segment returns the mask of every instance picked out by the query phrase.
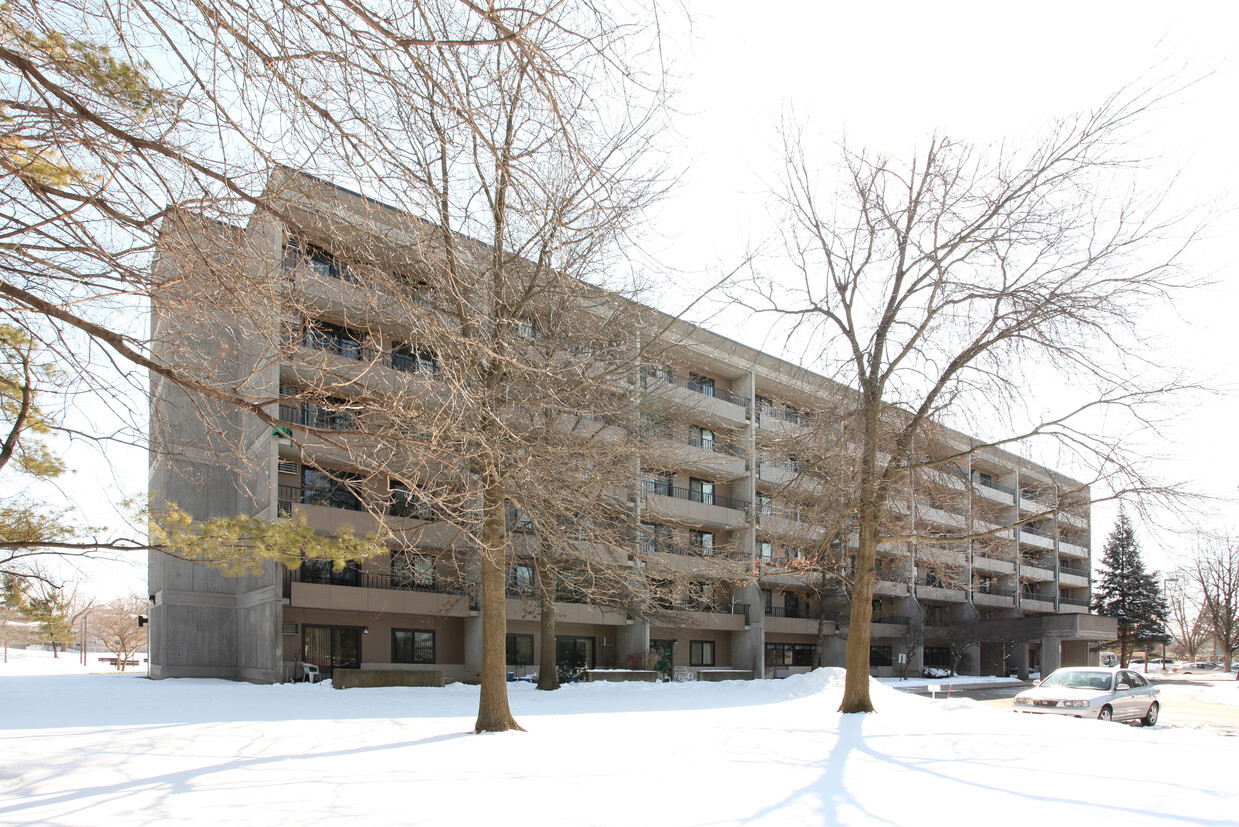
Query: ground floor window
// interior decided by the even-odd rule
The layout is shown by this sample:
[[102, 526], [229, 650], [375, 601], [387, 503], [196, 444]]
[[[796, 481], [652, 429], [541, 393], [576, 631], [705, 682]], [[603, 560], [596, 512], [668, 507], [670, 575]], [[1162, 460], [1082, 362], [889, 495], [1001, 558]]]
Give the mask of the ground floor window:
[[533, 636], [528, 634], [508, 634], [506, 642], [507, 651], [506, 656], [506, 663], [510, 665], [525, 666], [534, 665], [534, 651]]
[[690, 666], [715, 666], [715, 641], [690, 641]]
[[576, 669], [582, 668], [591, 669], [596, 666], [595, 655], [595, 639], [591, 637], [556, 636], [556, 665]]
[[324, 678], [329, 677], [334, 668], [359, 668], [361, 661], [361, 641], [362, 629], [357, 627], [306, 626], [302, 626], [303, 634], [302, 662], [318, 665]]
[[922, 652], [922, 662], [924, 667], [929, 668], [950, 668], [951, 664], [950, 653], [948, 647], [928, 646], [924, 646]]
[[890, 667], [892, 664], [892, 647], [888, 645], [874, 645], [870, 647], [870, 667]]
[[392, 629], [392, 663], [407, 663], [430, 664], [435, 662], [435, 641], [434, 632], [429, 630]]
[[815, 644], [801, 643], [765, 643], [765, 665], [769, 667], [782, 667], [795, 666], [812, 667], [816, 647]]

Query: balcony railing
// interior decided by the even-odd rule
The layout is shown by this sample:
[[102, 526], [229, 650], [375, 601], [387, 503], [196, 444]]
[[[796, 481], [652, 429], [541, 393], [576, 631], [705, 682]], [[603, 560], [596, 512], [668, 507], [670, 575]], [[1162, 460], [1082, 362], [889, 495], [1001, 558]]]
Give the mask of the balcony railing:
[[884, 616], [875, 615], [872, 619], [872, 623], [877, 623], [908, 626], [909, 621], [909, 617], [896, 615]]
[[785, 607], [769, 606], [765, 607], [765, 612], [766, 616], [799, 619], [810, 619], [810, 608], [807, 604], [794, 606], [789, 608]]
[[1029, 534], [1052, 540], [1054, 539], [1054, 535], [1047, 530], [1029, 525], [1022, 525], [1019, 530], [1023, 533]]
[[1090, 601], [1085, 599], [1064, 597], [1060, 597], [1060, 603], [1068, 605], [1086, 607], [1090, 607]]
[[660, 381], [697, 393], [737, 405], [748, 410], [748, 400], [730, 391], [684, 377], [667, 374], [658, 369], [643, 368], [641, 377], [643, 386], [647, 387], [652, 383]]
[[362, 506], [359, 500], [344, 488], [331, 491], [308, 490], [298, 486], [279, 484], [278, 489], [277, 509], [281, 516], [291, 515], [293, 504], [317, 505], [352, 511], [362, 511]]
[[741, 457], [745, 454], [742, 448], [726, 443], [717, 439], [710, 439], [698, 437], [689, 437], [687, 442], [690, 446], [733, 457]]
[[1073, 575], [1081, 577], [1089, 577], [1089, 570], [1077, 568], [1063, 565], [1058, 566], [1059, 571], [1065, 574]]
[[1012, 496], [1015, 496], [1015, 487], [1004, 485], [990, 479], [985, 479], [974, 473], [973, 479], [978, 485], [1005, 493]]
[[298, 569], [284, 571], [284, 597], [291, 597], [291, 584], [295, 582], [365, 588], [467, 596], [473, 609], [477, 607], [476, 598], [459, 585], [450, 585], [441, 581], [431, 581], [407, 575], [395, 575], [364, 572], [352, 567], [339, 571], [325, 571], [322, 567], [304, 565]]
[[1004, 597], [1010, 597], [1014, 595], [1015, 591], [1014, 587], [1006, 587], [991, 585], [987, 586], [983, 585], [978, 585], [973, 588], [975, 593], [992, 595]]
[[644, 493], [670, 497], [710, 505], [714, 505], [737, 510], [746, 511], [750, 505], [748, 501], [712, 493], [667, 485], [659, 481], [646, 480], [641, 483]]
[[308, 402], [293, 404], [279, 404], [279, 420], [301, 426], [324, 430], [349, 431], [358, 429], [354, 412], [322, 407]]

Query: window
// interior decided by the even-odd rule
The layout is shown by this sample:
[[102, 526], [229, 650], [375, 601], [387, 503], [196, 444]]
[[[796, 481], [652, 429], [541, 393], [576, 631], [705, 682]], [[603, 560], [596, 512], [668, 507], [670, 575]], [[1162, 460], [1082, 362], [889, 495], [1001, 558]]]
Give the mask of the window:
[[757, 493], [756, 497], [758, 513], [764, 516], [773, 516], [773, 499], [769, 494]]
[[978, 575], [978, 591], [985, 594], [990, 594], [993, 592], [994, 582], [993, 577], [988, 575]]
[[434, 558], [428, 555], [411, 553], [407, 551], [396, 551], [391, 554], [391, 574], [393, 585], [398, 588], [432, 589], [435, 585], [435, 579]]
[[408, 344], [398, 343], [393, 346], [391, 357], [391, 363], [393, 368], [402, 372], [432, 374], [438, 373], [439, 367], [435, 356], [430, 350], [419, 350]]
[[799, 643], [767, 643], [765, 645], [765, 666], [770, 667], [811, 667], [813, 663], [815, 644]]
[[690, 372], [688, 384], [689, 389], [711, 397], [715, 396], [715, 381], [713, 378]]
[[405, 518], [423, 520], [431, 520], [435, 519], [433, 508], [408, 486], [401, 482], [393, 480], [389, 482], [389, 495], [388, 512], [391, 516]]
[[643, 378], [643, 384], [645, 384], [644, 379], [647, 378], [666, 381], [670, 379], [671, 373], [668, 367], [655, 365], [645, 365], [640, 368], [640, 372]]
[[535, 574], [532, 566], [522, 565], [509, 565], [507, 569], [507, 590], [509, 594], [520, 595], [532, 595], [534, 590]]
[[802, 551], [796, 548], [786, 548], [784, 551], [784, 558], [790, 561], [794, 560], [798, 561], [803, 559], [803, 555]]
[[403, 663], [430, 664], [435, 663], [434, 631], [428, 630], [392, 629], [392, 663]]
[[693, 529], [689, 531], [690, 546], [699, 549], [704, 556], [709, 556], [713, 553], [715, 536], [712, 532]]
[[951, 668], [950, 650], [946, 647], [938, 646], [925, 646], [922, 650], [922, 662], [924, 667], [931, 668]]
[[800, 596], [794, 592], [784, 592], [784, 616], [790, 618], [796, 618], [807, 617], [808, 603], [802, 603]]
[[302, 662], [319, 665], [324, 676], [329, 677], [334, 668], [359, 668], [361, 664], [361, 643], [362, 629], [358, 627], [342, 627], [302, 625]]
[[872, 600], [871, 605], [872, 618], [874, 621], [878, 621], [886, 616], [882, 600], [878, 598]]
[[567, 636], [557, 636], [555, 640], [556, 648], [556, 661], [557, 665], [575, 669], [590, 669], [595, 667], [595, 639], [591, 637]]
[[363, 343], [364, 335], [342, 326], [319, 320], [306, 322], [302, 329], [299, 344], [305, 347], [335, 354], [351, 359], [360, 360], [366, 355]]
[[890, 667], [893, 661], [892, 654], [892, 647], [888, 645], [871, 645], [870, 650], [870, 667]]
[[673, 496], [673, 476], [670, 474], [655, 472], [647, 472], [646, 478], [642, 481], [645, 492], [665, 496]]
[[313, 245], [299, 243], [294, 239], [289, 239], [284, 248], [284, 272], [291, 272], [301, 267], [306, 267], [315, 274], [342, 280], [351, 283], [357, 283], [359, 279], [357, 273], [352, 267], [342, 264], [329, 252]]
[[506, 510], [507, 528], [509, 532], [521, 534], [532, 533], [535, 529], [529, 516], [510, 502], [506, 502]]
[[690, 641], [690, 666], [715, 666], [715, 641]]
[[768, 617], [772, 612], [772, 590], [768, 589], [761, 589], [763, 597], [764, 608], [764, 612]]
[[947, 626], [946, 607], [939, 605], [930, 605], [925, 608], [924, 622], [926, 626], [935, 627], [943, 627]]
[[515, 319], [512, 324], [512, 328], [519, 337], [531, 341], [536, 340], [538, 332], [536, 324], [530, 320], [522, 319]]
[[757, 420], [760, 424], [760, 419], [763, 414], [773, 416], [774, 414], [773, 399], [760, 395], [755, 396], [755, 406], [757, 410]]
[[346, 400], [335, 398], [327, 398], [322, 406], [307, 402], [300, 403], [301, 413], [300, 424], [310, 427], [328, 430], [343, 431], [354, 430], [356, 426], [356, 418], [354, 412], [349, 409], [351, 403]]
[[697, 478], [690, 478], [690, 497], [692, 501], [709, 505], [713, 505], [715, 501], [715, 485], [713, 482]]
[[527, 666], [534, 664], [534, 649], [533, 636], [528, 634], [508, 634], [506, 640], [506, 661], [508, 665]]
[[341, 472], [336, 472], [330, 475], [317, 469], [302, 468], [302, 503], [308, 505], [319, 505], [356, 511], [361, 510], [361, 503], [353, 489], [360, 480], [360, 475]]
[[715, 442], [715, 434], [712, 430], [694, 425], [690, 427], [690, 445], [712, 451], [714, 450]]
[[773, 559], [773, 543], [766, 541], [760, 541], [758, 544], [758, 555], [761, 562], [768, 563]]
[[639, 544], [642, 552], [651, 553], [671, 550], [673, 545], [673, 536], [671, 527], [666, 525], [642, 522], [639, 528]]

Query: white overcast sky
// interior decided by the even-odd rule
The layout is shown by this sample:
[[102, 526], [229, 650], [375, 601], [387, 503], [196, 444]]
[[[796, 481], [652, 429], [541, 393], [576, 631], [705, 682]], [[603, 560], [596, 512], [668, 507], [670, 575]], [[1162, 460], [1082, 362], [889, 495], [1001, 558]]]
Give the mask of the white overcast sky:
[[[976, 142], [1030, 134], [1049, 118], [1094, 106], [1112, 92], [1145, 76], [1202, 78], [1148, 124], [1145, 152], [1158, 157], [1157, 176], [1181, 171], [1178, 187], [1185, 203], [1232, 203], [1239, 181], [1235, 136], [1239, 81], [1235, 39], [1239, 29], [1239, 4], [1153, 4], [1083, 2], [1054, 4], [817, 2], [704, 0], [688, 3], [693, 17], [692, 35], [673, 34], [665, 47], [681, 89], [673, 141], [685, 175], [655, 217], [667, 268], [691, 288], [704, 286], [763, 233], [766, 185], [776, 169], [774, 122], [789, 109], [828, 139], [847, 135], [849, 142], [903, 155], [934, 130]], [[1197, 262], [1218, 282], [1157, 316], [1168, 362], [1193, 366], [1222, 386], [1232, 382], [1235, 311], [1239, 309], [1228, 241], [1238, 228], [1233, 215], [1217, 221], [1214, 240], [1198, 249]], [[1155, 447], [1164, 478], [1192, 481], [1202, 493], [1226, 499], [1206, 521], [1209, 527], [1235, 528], [1239, 454], [1233, 434], [1234, 396], [1226, 394], [1187, 405], [1164, 443]], [[145, 452], [117, 452], [110, 472], [83, 445], [67, 458], [78, 473], [64, 490], [81, 503], [131, 496], [145, 490]], [[1167, 567], [1170, 555], [1187, 549], [1191, 538], [1164, 532], [1143, 537], [1147, 561], [1154, 567]], [[144, 593], [145, 567], [136, 563], [101, 574], [98, 591]], [[1093, 517], [1095, 558], [1114, 520], [1114, 508], [1097, 507]], [[92, 523], [117, 525], [116, 516], [95, 506], [87, 509]], [[751, 341], [751, 331], [730, 328], [718, 332]]]

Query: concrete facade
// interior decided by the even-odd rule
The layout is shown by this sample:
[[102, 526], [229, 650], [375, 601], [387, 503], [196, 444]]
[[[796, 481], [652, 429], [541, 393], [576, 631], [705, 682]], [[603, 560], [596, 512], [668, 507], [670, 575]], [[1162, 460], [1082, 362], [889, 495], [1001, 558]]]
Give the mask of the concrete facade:
[[[795, 572], [796, 547], [816, 530], [779, 499], [793, 482], [813, 491], [791, 463], [766, 457], [761, 447], [775, 436], [797, 431], [824, 380], [801, 368], [698, 327], [676, 323], [675, 345], [642, 387], [688, 425], [685, 432], [651, 447], [675, 472], [644, 484], [640, 519], [662, 526], [684, 546], [691, 532], [708, 533], [713, 543], [743, 550], [756, 575], [744, 582], [713, 582], [716, 604], [707, 611], [682, 611], [680, 625], [655, 625], [628, 614], [575, 603], [556, 603], [559, 637], [588, 654], [594, 668], [623, 667], [627, 656], [669, 646], [672, 667], [690, 674], [730, 670], [773, 678], [810, 669], [808, 653], [821, 637], [827, 665], [843, 665], [849, 608], [845, 593], [815, 594], [806, 575]], [[481, 623], [476, 602], [461, 594], [396, 580], [394, 562], [378, 558], [342, 573], [289, 572], [269, 562], [257, 573], [231, 578], [197, 563], [151, 554], [151, 677], [216, 677], [265, 683], [297, 678], [296, 664], [317, 647], [330, 647], [339, 668], [433, 670], [449, 681], [474, 680], [481, 669]], [[1087, 613], [1091, 565], [1088, 510], [1085, 506], [996, 533], [993, 542], [938, 549], [883, 546], [874, 603], [873, 672], [884, 676], [940, 665], [962, 629], [979, 629], [960, 662], [962, 672], [981, 673], [1089, 662], [1089, 643], [1112, 633]], [[330, 444], [295, 448], [256, 418], [212, 406], [154, 379], [150, 487], [153, 500], [175, 502], [199, 520], [224, 515], [304, 515], [310, 526], [329, 533], [346, 524], [363, 534], [375, 519], [368, 514], [289, 499], [307, 462], [334, 461]], [[1083, 486], [1007, 452], [987, 448], [972, 454], [948, 481], [956, 493], [950, 504], [909, 496], [900, 505], [920, 523], [957, 531], [964, 520], [1005, 525], [1046, 510], [1064, 490], [1079, 496]], [[173, 304], [154, 306], [158, 357], [166, 363], [213, 353], [220, 377], [243, 380], [276, 400], [281, 385], [310, 370], [346, 370], [343, 359], [310, 352], [295, 365], [276, 358], [266, 337], [227, 318], [187, 317]], [[208, 227], [201, 232], [245, 239], [241, 273], [281, 273], [286, 231], [269, 219], [255, 219], [243, 230]], [[507, 600], [508, 633], [539, 662], [537, 607], [519, 592]], [[359, 210], [360, 197], [305, 176], [278, 171], [311, 195], [297, 209]], [[349, 306], [352, 287], [341, 279], [297, 282], [325, 312]], [[432, 647], [433, 663], [392, 663], [399, 641]], [[714, 577], [698, 558], [669, 561], [704, 579]], [[453, 539], [427, 531], [419, 542], [444, 549]], [[942, 438], [943, 449], [972, 443], [968, 436], [951, 432]], [[519, 675], [537, 667], [515, 662], [508, 669]]]

